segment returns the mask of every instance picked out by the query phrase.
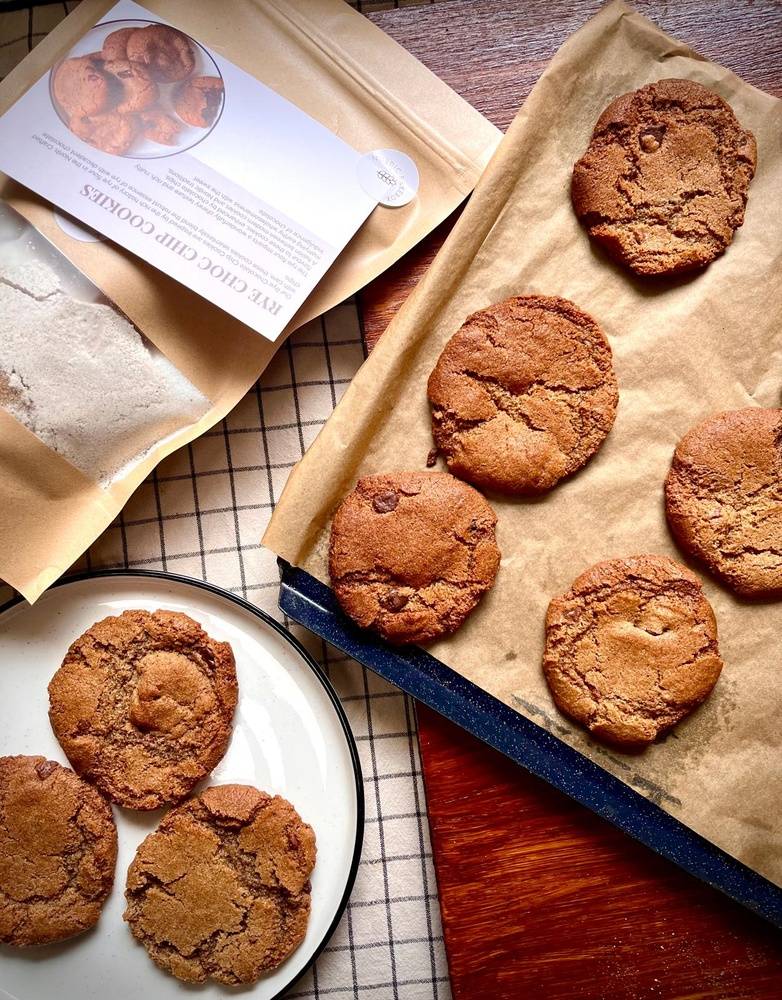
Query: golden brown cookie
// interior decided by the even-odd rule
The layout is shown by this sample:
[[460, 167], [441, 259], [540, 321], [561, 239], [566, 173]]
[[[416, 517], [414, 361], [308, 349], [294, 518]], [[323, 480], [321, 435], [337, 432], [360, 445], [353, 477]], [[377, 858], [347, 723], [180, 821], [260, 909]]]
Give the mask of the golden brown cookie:
[[127, 38], [126, 47], [127, 58], [132, 61], [144, 64], [157, 82], [174, 82], [186, 79], [193, 71], [195, 62], [192, 43], [186, 35], [175, 29], [159, 23], [135, 31]]
[[208, 787], [201, 795], [168, 812], [157, 829], [142, 842], [128, 872], [124, 918], [156, 964], [181, 980], [198, 983], [210, 979], [229, 985], [253, 983], [264, 973], [279, 966], [304, 939], [310, 910], [310, 877], [316, 857], [315, 834], [288, 801], [243, 784]]
[[54, 732], [75, 770], [121, 806], [147, 810], [180, 800], [222, 759], [230, 740], [232, 719], [238, 696], [234, 658], [229, 644], [211, 639], [199, 624], [181, 612], [132, 610], [99, 621], [73, 642], [49, 685], [50, 719]]
[[685, 551], [704, 562], [715, 576], [737, 593], [747, 596], [782, 596], [782, 410], [753, 407], [714, 414], [690, 430], [678, 444], [665, 485], [666, 515], [674, 536]]
[[664, 79], [615, 99], [600, 116], [585, 154], [575, 165], [572, 180], [572, 200], [576, 213], [594, 239], [621, 263], [640, 275], [671, 274], [705, 266], [723, 253], [732, 240], [736, 229], [743, 224], [748, 188], [756, 167], [756, 144], [752, 134], [741, 127], [729, 105], [711, 90], [691, 80]]
[[145, 138], [157, 143], [173, 146], [177, 145], [178, 137], [182, 130], [182, 126], [172, 117], [156, 107], [143, 110], [139, 115], [142, 125], [142, 131]]
[[685, 567], [663, 555], [643, 555], [598, 563], [579, 576], [565, 594], [552, 600], [546, 614], [546, 639], [543, 668], [557, 706], [601, 740], [621, 747], [638, 748], [650, 743], [686, 716], [710, 694], [723, 667], [718, 648], [716, 620], [697, 577]]
[[102, 65], [98, 57], [93, 55], [64, 60], [54, 71], [52, 88], [54, 97], [68, 118], [97, 115], [109, 108], [111, 101], [111, 92], [109, 80], [102, 71]]
[[103, 70], [110, 79], [114, 81], [120, 93], [119, 101], [113, 110], [120, 114], [124, 114], [142, 111], [155, 103], [159, 96], [159, 88], [143, 65], [125, 60], [119, 59], [103, 62]]
[[103, 60], [107, 61], [127, 59], [127, 44], [129, 39], [132, 34], [141, 29], [135, 28], [121, 28], [107, 35], [104, 41], [100, 55]]
[[174, 109], [182, 120], [195, 127], [206, 128], [212, 125], [220, 109], [223, 95], [223, 83], [220, 78], [208, 76], [199, 76], [186, 81], [178, 87], [174, 102]]
[[500, 557], [495, 538], [496, 515], [487, 501], [475, 489], [443, 472], [397, 472], [362, 478], [336, 511], [331, 529], [329, 568], [333, 588], [342, 608], [359, 626], [372, 628], [393, 644], [424, 643], [457, 630], [495, 580]]
[[82, 140], [107, 153], [114, 155], [124, 155], [131, 147], [139, 134], [140, 126], [138, 118], [134, 115], [118, 113], [114, 111], [88, 117], [72, 117], [69, 123], [70, 130]]
[[427, 382], [434, 438], [452, 473], [484, 488], [517, 494], [535, 494], [551, 489], [559, 480], [583, 466], [600, 447], [613, 425], [618, 397], [610, 345], [596, 321], [564, 298], [530, 295], [507, 299], [472, 314], [449, 340]]
[[117, 854], [117, 833], [110, 805], [100, 794], [68, 768], [41, 756], [0, 756], [0, 942], [16, 946], [31, 946], [59, 941], [88, 930], [98, 921], [102, 906], [112, 887]]

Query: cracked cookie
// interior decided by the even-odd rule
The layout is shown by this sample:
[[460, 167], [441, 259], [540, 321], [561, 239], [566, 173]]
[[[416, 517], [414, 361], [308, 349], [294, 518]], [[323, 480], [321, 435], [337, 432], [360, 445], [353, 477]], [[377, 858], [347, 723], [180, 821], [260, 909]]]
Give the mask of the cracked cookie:
[[223, 758], [230, 739], [232, 719], [238, 696], [234, 658], [229, 644], [212, 640], [196, 622], [180, 612], [131, 610], [96, 623], [72, 643], [62, 664], [49, 684], [50, 720], [56, 736], [76, 772], [92, 782], [113, 801], [128, 808], [148, 810], [181, 800]]
[[729, 105], [712, 91], [692, 80], [664, 79], [613, 100], [598, 120], [587, 150], [573, 168], [572, 199], [575, 211], [593, 239], [601, 243], [610, 255], [639, 275], [670, 274], [703, 267], [722, 254], [732, 241], [735, 230], [743, 224], [748, 187], [756, 167], [756, 144], [752, 134], [741, 127]]
[[486, 499], [470, 486], [443, 472], [397, 472], [361, 478], [339, 507], [332, 523], [329, 556], [329, 572], [336, 596], [344, 611], [360, 626], [372, 628], [391, 643], [425, 643], [457, 630], [495, 580], [500, 558], [495, 537], [496, 515]]
[[23, 947], [52, 943], [86, 931], [98, 921], [102, 906], [112, 887], [117, 854], [117, 834], [111, 807], [100, 794], [68, 768], [41, 756], [0, 756], [0, 943]]
[[666, 556], [644, 555], [598, 563], [577, 578], [567, 593], [551, 600], [546, 617], [546, 635], [543, 669], [554, 699], [561, 711], [586, 727], [597, 738], [626, 749], [645, 747], [695, 709], [710, 694], [722, 669], [715, 618], [697, 577], [685, 567]]
[[109, 80], [103, 72], [99, 58], [93, 55], [64, 60], [54, 72], [52, 83], [53, 95], [67, 117], [80, 117], [100, 114], [111, 105], [111, 92]]
[[157, 101], [159, 94], [159, 88], [143, 65], [125, 60], [120, 59], [104, 62], [103, 69], [110, 79], [114, 81], [121, 94], [119, 102], [113, 110], [120, 114], [127, 114], [141, 111], [151, 106]]
[[128, 37], [126, 43], [126, 56], [129, 60], [143, 64], [150, 72], [154, 80], [161, 82], [176, 82], [184, 79], [192, 73], [195, 66], [195, 61], [192, 44], [186, 35], [176, 29], [160, 24], [154, 24], [133, 31]]
[[195, 983], [210, 979], [229, 985], [254, 983], [262, 974], [279, 966], [304, 939], [310, 910], [310, 877], [316, 857], [315, 834], [288, 801], [245, 785], [212, 786], [197, 797], [168, 812], [157, 829], [142, 842], [128, 871], [124, 919], [157, 965], [182, 980]]
[[220, 78], [208, 76], [200, 76], [191, 79], [180, 85], [174, 100], [174, 109], [181, 119], [192, 126], [203, 128], [207, 128], [213, 124], [221, 106], [223, 94], [223, 83]]
[[434, 440], [452, 473], [481, 487], [516, 494], [537, 494], [551, 489], [559, 480], [582, 467], [599, 448], [613, 425], [618, 397], [610, 345], [597, 323], [565, 298], [531, 295], [510, 298], [472, 314], [449, 340], [428, 380]]
[[782, 596], [782, 410], [753, 407], [714, 414], [690, 430], [677, 445], [665, 486], [665, 504], [668, 523], [677, 541], [688, 554], [703, 561], [712, 573], [735, 592], [745, 596]]

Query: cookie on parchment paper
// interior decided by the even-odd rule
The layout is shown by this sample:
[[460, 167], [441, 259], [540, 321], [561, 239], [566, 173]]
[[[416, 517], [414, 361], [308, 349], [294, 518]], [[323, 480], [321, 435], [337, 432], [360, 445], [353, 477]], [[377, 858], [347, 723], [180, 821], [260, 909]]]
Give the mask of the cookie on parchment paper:
[[586, 727], [597, 738], [626, 749], [640, 748], [654, 741], [695, 709], [710, 694], [722, 669], [714, 614], [694, 573], [665, 555], [642, 555], [598, 563], [579, 576], [566, 593], [551, 600], [546, 617], [546, 633], [543, 669], [554, 699], [561, 711]]
[[750, 597], [782, 596], [782, 409], [751, 407], [714, 414], [688, 431], [676, 447], [671, 467], [665, 483], [665, 501], [668, 523], [677, 541], [687, 553], [703, 562], [713, 574], [736, 593]]
[[602, 445], [613, 424], [619, 398], [610, 345], [597, 323], [570, 301], [558, 297], [529, 295], [509, 298], [472, 314], [446, 344], [428, 381], [434, 440], [451, 473], [485, 489], [517, 494], [537, 494], [551, 489], [559, 480], [581, 468]]
[[362, 477], [337, 510], [331, 529], [329, 568], [332, 585], [343, 610], [360, 626], [372, 628], [388, 641], [397, 644], [428, 642], [457, 630], [494, 582], [500, 559], [495, 537], [496, 515], [487, 500], [472, 487], [443, 472], [396, 472]]
[[722, 254], [732, 241], [736, 229], [743, 225], [749, 185], [755, 170], [757, 154], [754, 136], [740, 125], [729, 105], [717, 93], [691, 80], [663, 79], [617, 98], [604, 110], [596, 125], [587, 150], [573, 168], [572, 199], [575, 211], [593, 239], [601, 243], [610, 255], [636, 273], [649, 276], [682, 272], [704, 267]]

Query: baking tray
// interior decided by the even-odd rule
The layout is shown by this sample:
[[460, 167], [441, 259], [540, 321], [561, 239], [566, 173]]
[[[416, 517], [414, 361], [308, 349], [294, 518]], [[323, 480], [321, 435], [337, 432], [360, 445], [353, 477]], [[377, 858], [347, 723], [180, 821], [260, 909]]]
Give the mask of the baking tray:
[[368, 632], [355, 626], [341, 611], [332, 590], [307, 573], [278, 558], [281, 575], [279, 606], [289, 617], [539, 777], [699, 879], [721, 891], [782, 930], [782, 889], [711, 843], [658, 806], [541, 727], [468, 680], [419, 647], [394, 648]]

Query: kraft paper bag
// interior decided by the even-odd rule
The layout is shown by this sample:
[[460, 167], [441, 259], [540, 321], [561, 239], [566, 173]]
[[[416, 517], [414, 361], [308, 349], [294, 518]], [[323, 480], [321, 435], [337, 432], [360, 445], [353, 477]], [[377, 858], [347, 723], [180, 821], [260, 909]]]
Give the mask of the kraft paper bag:
[[[0, 196], [53, 243], [210, 402], [206, 413], [151, 446], [144, 456], [107, 488], [91, 481], [24, 427], [0, 407], [0, 576], [33, 601], [78, 557], [118, 513], [133, 491], [163, 457], [195, 438], [225, 416], [257, 379], [285, 335], [353, 294], [411, 248], [454, 210], [472, 189], [501, 138], [497, 129], [385, 34], [341, 0], [222, 0], [219, 6], [208, 0], [148, 0], [145, 7], [220, 53], [300, 107], [361, 152], [390, 147], [406, 153], [415, 161], [421, 178], [418, 196], [403, 208], [377, 207], [274, 345], [217, 308], [115, 244], [81, 242], [62, 232], [46, 202], [0, 174]], [[1, 114], [111, 9], [112, 0], [84, 0], [0, 85]]]

